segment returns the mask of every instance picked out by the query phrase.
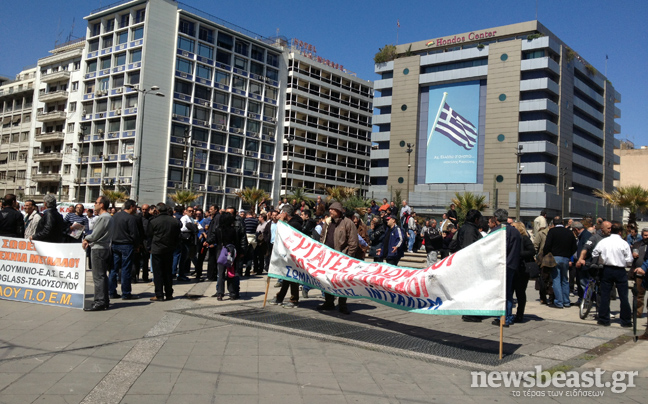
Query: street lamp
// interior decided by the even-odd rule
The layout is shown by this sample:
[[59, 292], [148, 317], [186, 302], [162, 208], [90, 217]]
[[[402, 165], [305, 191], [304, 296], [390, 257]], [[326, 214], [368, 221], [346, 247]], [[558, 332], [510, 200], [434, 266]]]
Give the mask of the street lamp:
[[567, 185], [566, 176], [568, 171], [567, 167], [563, 167], [562, 169], [561, 167], [562, 183], [562, 188], [561, 186], [562, 191], [561, 196], [561, 216], [564, 220], [565, 207], [565, 203], [567, 194], [567, 191], [570, 191], [574, 189], [574, 187], [567, 187]]
[[523, 149], [523, 145], [518, 145], [518, 149], [516, 153], [517, 161], [517, 179], [516, 184], [517, 188], [516, 197], [516, 206], [517, 220], [521, 222], [521, 209], [520, 205], [521, 189], [521, 173], [524, 166], [520, 166], [520, 161]]
[[286, 192], [287, 194], [289, 189], [288, 185], [289, 173], [290, 175], [289, 168], [290, 156], [291, 142], [293, 142], [296, 138], [294, 134], [290, 134], [286, 136], [287, 147], [286, 154], [287, 157], [286, 162]]
[[140, 186], [141, 160], [143, 141], [144, 119], [145, 105], [146, 95], [150, 93], [160, 97], [165, 97], [165, 94], [161, 93], [158, 86], [153, 86], [149, 89], [140, 88], [139, 85], [125, 84], [124, 86], [135, 90], [142, 94], [142, 98], [141, 117], [139, 127], [139, 135], [136, 142], [137, 148], [137, 157], [133, 159], [137, 162], [136, 182], [137, 181], [135, 198], [136, 202], [139, 202]]
[[414, 144], [410, 143], [406, 143], [407, 148], [406, 151], [408, 155], [408, 162], [407, 183], [407, 200], [411, 199], [410, 198], [409, 194], [410, 190], [410, 180], [411, 160], [411, 154], [413, 151]]

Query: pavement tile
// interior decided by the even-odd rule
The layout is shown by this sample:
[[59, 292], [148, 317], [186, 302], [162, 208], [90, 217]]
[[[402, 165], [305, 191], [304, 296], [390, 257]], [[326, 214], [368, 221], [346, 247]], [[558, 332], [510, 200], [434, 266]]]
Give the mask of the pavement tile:
[[[259, 404], [259, 398], [257, 394], [249, 394], [251, 393], [243, 394], [228, 394], [222, 393], [224, 394], [217, 394], [214, 402], [219, 403], [224, 403], [247, 404]], [[285, 403], [291, 403], [286, 401]]]
[[259, 389], [258, 384], [256, 380], [246, 383], [227, 383], [219, 382], [216, 388], [216, 396], [225, 395], [240, 395], [259, 394]]
[[291, 356], [288, 355], [284, 356], [259, 356], [258, 359], [259, 372], [267, 372], [276, 371], [280, 372], [292, 370], [293, 372], [295, 369], [295, 365]]
[[124, 398], [120, 402], [120, 404], [156, 404], [165, 403], [168, 398], [168, 394], [141, 394], [137, 393], [133, 394], [129, 393], [124, 396]]
[[3, 394], [10, 394], [8, 395], [25, 393], [34, 394], [42, 394], [64, 377], [67, 374], [62, 372], [56, 373], [53, 372], [49, 373], [33, 373], [27, 374], [10, 384], [5, 389], [1, 390]]
[[178, 395], [172, 393], [168, 398], [165, 404], [212, 404], [214, 401], [214, 396], [210, 394], [205, 395], [193, 394], [176, 394]]
[[4, 393], [0, 397], [0, 404], [28, 404], [32, 403], [39, 398], [39, 394], [8, 394]]
[[360, 404], [391, 404], [399, 402], [395, 400], [388, 397], [383, 397], [374, 395], [360, 394], [344, 394], [347, 403]]
[[[275, 395], [266, 393], [262, 391], [259, 397], [258, 404], [284, 404], [288, 403], [292, 404], [307, 403], [311, 403], [311, 401], [305, 401], [300, 394], [279, 394]], [[337, 403], [346, 401], [336, 401], [333, 399], [328, 403], [330, 404]], [[343, 400], [345, 399], [342, 396], [339, 397]]]
[[47, 393], [40, 396], [32, 403], [57, 404], [77, 404], [82, 402], [86, 395], [84, 394], [64, 394], [60, 395]]
[[194, 382], [176, 382], [171, 392], [171, 395], [195, 395], [212, 396], [216, 390], [217, 384], [216, 380], [208, 381]]
[[565, 346], [557, 345], [535, 353], [534, 356], [560, 360], [566, 360], [577, 356], [587, 352], [587, 349], [583, 349]]
[[102, 379], [104, 375], [100, 373], [86, 373], [80, 374], [68, 373], [44, 393], [47, 395], [81, 395], [86, 396]]
[[8, 385], [12, 383], [23, 375], [21, 373], [0, 373], [0, 391]]
[[258, 377], [259, 384], [264, 383], [280, 383], [286, 385], [295, 385], [298, 383], [297, 374], [296, 372], [284, 371], [280, 371], [276, 372], [259, 372]]
[[141, 394], [147, 395], [154, 394], [162, 394], [166, 395], [170, 394], [173, 388], [174, 384], [167, 382], [142, 382], [136, 381], [130, 388], [127, 393], [128, 395]]

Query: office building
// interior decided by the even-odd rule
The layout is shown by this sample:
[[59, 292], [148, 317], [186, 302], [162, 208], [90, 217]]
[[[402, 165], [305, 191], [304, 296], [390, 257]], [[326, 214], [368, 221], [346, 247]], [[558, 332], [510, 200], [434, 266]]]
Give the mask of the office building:
[[[437, 215], [445, 211], [456, 193], [468, 191], [485, 196], [491, 208], [507, 208], [511, 216], [534, 217], [545, 207], [551, 215], [563, 213], [567, 216], [594, 215], [601, 202], [591, 194], [594, 189], [612, 190], [613, 180], [620, 176], [614, 169], [615, 134], [620, 133], [620, 126], [613, 121], [621, 115], [616, 103], [621, 102], [621, 96], [601, 73], [539, 22], [531, 21], [522, 23], [452, 35], [397, 46], [397, 59], [375, 65], [375, 72], [382, 77], [373, 84], [376, 92], [373, 141], [376, 146], [371, 155], [371, 192], [377, 197], [390, 197], [398, 189], [416, 211]], [[521, 213], [515, 212], [519, 196]]]

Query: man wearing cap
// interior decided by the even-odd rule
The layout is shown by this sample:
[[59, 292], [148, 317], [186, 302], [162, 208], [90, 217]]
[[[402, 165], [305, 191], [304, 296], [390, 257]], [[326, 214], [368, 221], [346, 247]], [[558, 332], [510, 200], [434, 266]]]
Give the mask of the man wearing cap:
[[[325, 220], [322, 226], [322, 230], [320, 242], [331, 248], [351, 257], [355, 256], [358, 245], [358, 235], [356, 226], [351, 219], [344, 217], [344, 210], [342, 206], [339, 202], [333, 202], [329, 208], [330, 217]], [[318, 310], [335, 310], [334, 296], [329, 294], [325, 294], [325, 303], [317, 307]], [[346, 314], [350, 314], [347, 305], [347, 298], [343, 297], [338, 297], [338, 308], [341, 313]]]
[[382, 247], [377, 251], [377, 255], [383, 259], [387, 263], [393, 265], [398, 265], [398, 263], [403, 254], [403, 250], [402, 246], [405, 241], [402, 229], [397, 224], [398, 220], [394, 215], [387, 217], [387, 225], [389, 229], [383, 241]]

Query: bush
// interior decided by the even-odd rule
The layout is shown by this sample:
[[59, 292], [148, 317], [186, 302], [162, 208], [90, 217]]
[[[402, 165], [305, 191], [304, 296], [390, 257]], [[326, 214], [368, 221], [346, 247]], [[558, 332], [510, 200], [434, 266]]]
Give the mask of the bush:
[[388, 62], [396, 59], [397, 54], [396, 49], [396, 45], [385, 45], [383, 48], [379, 48], [379, 51], [375, 54], [374, 59], [375, 64], [379, 64]]

